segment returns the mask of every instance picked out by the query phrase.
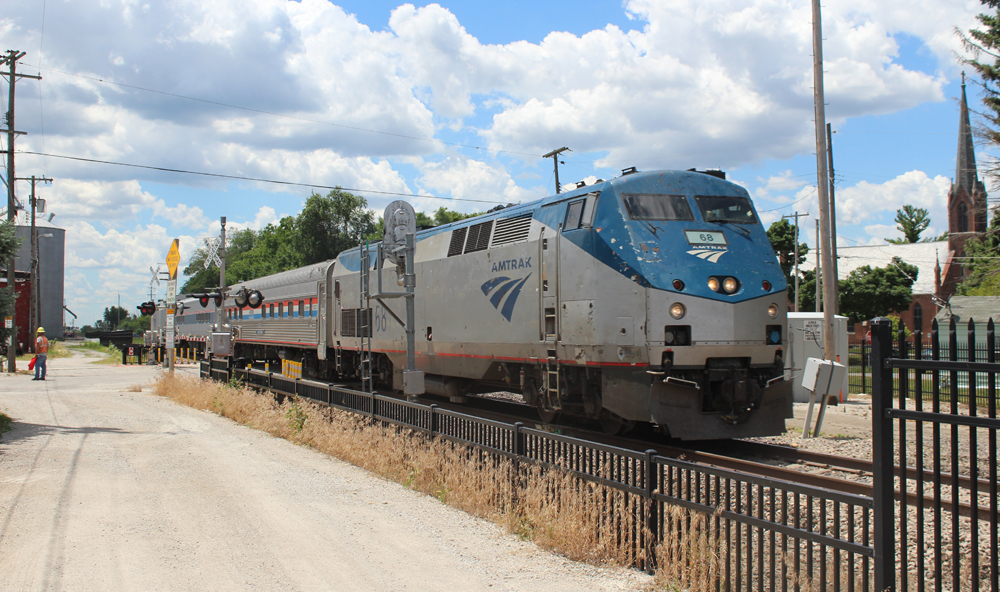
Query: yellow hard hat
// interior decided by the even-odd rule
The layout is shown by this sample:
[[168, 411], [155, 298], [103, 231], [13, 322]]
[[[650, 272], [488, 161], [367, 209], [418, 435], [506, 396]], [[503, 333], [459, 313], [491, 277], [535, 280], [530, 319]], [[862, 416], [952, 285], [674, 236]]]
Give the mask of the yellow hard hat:
[[39, 327], [37, 330], [38, 333], [44, 333], [45, 331], [43, 327]]

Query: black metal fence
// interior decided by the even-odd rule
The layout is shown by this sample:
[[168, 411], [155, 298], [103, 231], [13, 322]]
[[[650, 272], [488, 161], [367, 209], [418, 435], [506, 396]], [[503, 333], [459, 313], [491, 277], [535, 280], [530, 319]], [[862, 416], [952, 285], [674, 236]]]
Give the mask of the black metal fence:
[[998, 508], [998, 447], [997, 388], [1000, 375], [993, 321], [989, 322], [982, 348], [977, 343], [974, 325], [970, 322], [965, 343], [966, 358], [961, 360], [957, 333], [953, 322], [948, 332], [947, 359], [941, 359], [937, 330], [932, 332], [929, 360], [919, 348], [911, 353], [906, 339], [892, 339], [887, 319], [875, 322], [872, 332], [873, 439], [876, 571], [875, 589], [911, 590], [1000, 591]]
[[[997, 344], [991, 346], [982, 337], [990, 330], [977, 332], [976, 323], [971, 318], [966, 327], [958, 327], [953, 318], [944, 330], [940, 329], [937, 320], [933, 320], [931, 332], [924, 334], [918, 330], [906, 337], [902, 328], [893, 337], [892, 351], [894, 357], [918, 360], [974, 361], [984, 361], [990, 356], [998, 356]], [[850, 343], [848, 357], [849, 389], [851, 393], [872, 394], [872, 344], [862, 341], [855, 343]], [[963, 373], [953, 382], [948, 374], [939, 377], [938, 390], [949, 396], [954, 392], [961, 402], [968, 402], [969, 386]], [[920, 383], [911, 380], [906, 384], [910, 398], [919, 393], [931, 392], [931, 375], [925, 372]], [[981, 398], [986, 396], [985, 392], [980, 392], [976, 395]], [[980, 380], [980, 388], [985, 384]]]
[[201, 362], [202, 377], [237, 382], [283, 395], [304, 397], [390, 425], [419, 432], [476, 450], [479, 455], [509, 461], [511, 483], [522, 483], [527, 470], [553, 471], [605, 488], [603, 502], [608, 504], [608, 491], [619, 498], [619, 514], [613, 519], [619, 544], [629, 547], [634, 565], [652, 571], [658, 564], [669, 572], [698, 578], [716, 590], [1000, 591], [998, 492], [997, 392], [1000, 374], [994, 328], [990, 320], [985, 340], [977, 341], [973, 325], [966, 333], [964, 361], [954, 322], [949, 329], [947, 343], [943, 346], [935, 327], [928, 342], [929, 352], [898, 335], [893, 340], [887, 320], [873, 325], [871, 351], [865, 351], [873, 397], [873, 497], [859, 496], [726, 470], [661, 456], [602, 445], [515, 424], [500, 423], [426, 405], [257, 370], [233, 369], [225, 359]]
[[617, 496], [618, 514], [613, 519], [619, 543], [631, 549], [632, 564], [652, 572], [659, 561], [665, 569], [672, 565], [678, 578], [697, 579], [715, 590], [785, 590], [874, 591], [873, 562], [875, 555], [872, 536], [875, 513], [872, 498], [735, 472], [657, 455], [654, 451], [639, 452], [594, 443], [516, 424], [496, 422], [440, 408], [257, 370], [230, 369], [224, 360], [202, 362], [201, 375], [222, 381], [232, 380], [283, 395], [303, 397], [379, 421], [469, 447], [500, 460], [510, 460], [512, 482], [519, 484], [529, 470], [555, 471], [606, 490], [595, 489], [593, 495]]

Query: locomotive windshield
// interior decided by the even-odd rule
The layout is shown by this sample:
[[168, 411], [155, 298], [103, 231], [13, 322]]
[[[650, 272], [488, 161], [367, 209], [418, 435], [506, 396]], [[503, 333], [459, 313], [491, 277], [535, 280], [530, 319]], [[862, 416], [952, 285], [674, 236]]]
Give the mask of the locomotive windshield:
[[689, 203], [684, 195], [652, 194], [622, 194], [630, 217], [634, 220], [665, 221], [690, 221], [694, 219]]
[[695, 196], [695, 200], [706, 222], [725, 222], [743, 224], [753, 224], [757, 222], [749, 199], [744, 197], [726, 196]]

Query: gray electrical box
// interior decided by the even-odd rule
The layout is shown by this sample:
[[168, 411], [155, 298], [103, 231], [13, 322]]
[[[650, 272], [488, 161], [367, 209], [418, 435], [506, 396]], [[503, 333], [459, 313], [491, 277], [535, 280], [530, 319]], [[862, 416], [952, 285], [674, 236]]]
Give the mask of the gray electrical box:
[[213, 332], [211, 335], [211, 353], [212, 357], [228, 357], [231, 353], [231, 335], [227, 332]]
[[[823, 313], [809, 312], [788, 313], [788, 352], [785, 358], [785, 378], [792, 381], [793, 389], [793, 401], [798, 402], [808, 402], [810, 398], [810, 391], [803, 387], [801, 377], [809, 358], [824, 358], [824, 350]], [[847, 317], [842, 316], [834, 316], [834, 346], [836, 357], [834, 361], [846, 366], [848, 361]], [[837, 401], [846, 401], [848, 397], [848, 377], [846, 372], [833, 384], [839, 388], [831, 388], [831, 395], [837, 397]]]
[[406, 396], [413, 396], [425, 394], [425, 389], [424, 372], [415, 370], [412, 371], [406, 370], [403, 373], [403, 391]]
[[814, 392], [818, 395], [838, 395], [841, 383], [846, 379], [846, 367], [838, 363], [818, 358], [808, 358], [803, 371], [801, 385], [804, 389]]

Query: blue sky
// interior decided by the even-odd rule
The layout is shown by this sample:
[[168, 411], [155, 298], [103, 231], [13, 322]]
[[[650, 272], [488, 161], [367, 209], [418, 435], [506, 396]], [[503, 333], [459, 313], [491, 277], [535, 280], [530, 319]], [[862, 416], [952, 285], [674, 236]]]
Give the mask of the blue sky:
[[[18, 175], [45, 174], [56, 181], [42, 191], [67, 236], [66, 300], [83, 322], [91, 322], [120, 296], [130, 309], [148, 297], [150, 267], [162, 264], [172, 238], [180, 238], [183, 264], [205, 236], [217, 234], [220, 215], [233, 227], [259, 227], [297, 213], [311, 189], [75, 161], [68, 157], [357, 189], [377, 212], [402, 193], [422, 212], [444, 206], [466, 212], [535, 199], [554, 192], [551, 160], [539, 157], [553, 148], [569, 146], [559, 173], [562, 183], [613, 177], [623, 168], [721, 168], [751, 192], [766, 224], [797, 211], [816, 214], [809, 1], [658, 0], [405, 4], [390, 1], [264, 0], [152, 3], [130, 0], [31, 3], [6, 1], [0, 15], [1, 48], [26, 51], [19, 71], [43, 75], [42, 82], [24, 80], [17, 85], [18, 144], [18, 159]], [[946, 230], [945, 198], [955, 167], [961, 70], [955, 56], [961, 45], [953, 30], [973, 27], [979, 3], [930, 0], [847, 1], [824, 7], [827, 116], [833, 126], [840, 245], [868, 244], [899, 235], [892, 218], [905, 203], [931, 210], [930, 235]], [[803, 221], [805, 241], [812, 243], [813, 216]], [[977, 110], [979, 94], [969, 85], [970, 106]]]

